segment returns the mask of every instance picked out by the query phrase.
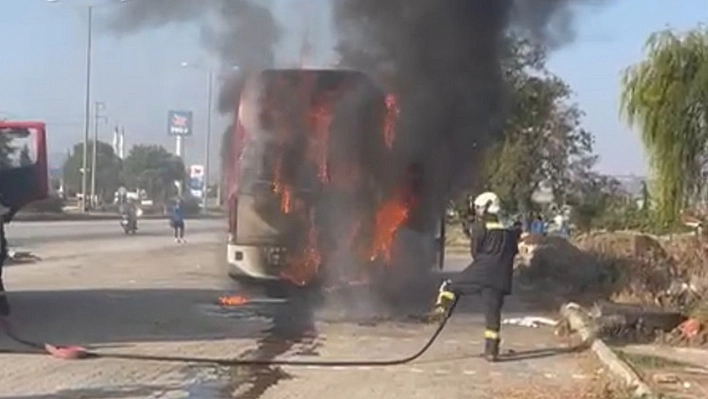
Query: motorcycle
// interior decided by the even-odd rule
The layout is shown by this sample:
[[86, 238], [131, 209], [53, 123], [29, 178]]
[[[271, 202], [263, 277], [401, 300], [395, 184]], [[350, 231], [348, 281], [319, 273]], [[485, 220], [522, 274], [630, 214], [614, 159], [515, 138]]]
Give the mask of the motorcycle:
[[123, 215], [120, 224], [126, 234], [130, 235], [131, 234], [135, 234], [137, 231], [137, 221], [135, 220], [131, 220], [131, 218], [127, 215]]
[[134, 217], [131, 217], [128, 213], [124, 213], [121, 219], [120, 224], [124, 231], [126, 235], [136, 234], [137, 230], [138, 230], [137, 225], [137, 219], [142, 212], [138, 209]]

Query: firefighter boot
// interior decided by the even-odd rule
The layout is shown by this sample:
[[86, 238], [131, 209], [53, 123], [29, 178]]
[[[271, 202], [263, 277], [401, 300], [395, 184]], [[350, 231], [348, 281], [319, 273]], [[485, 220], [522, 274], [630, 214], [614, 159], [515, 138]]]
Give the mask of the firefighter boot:
[[500, 340], [499, 333], [495, 331], [487, 330], [485, 333], [485, 342], [484, 357], [487, 361], [491, 362], [495, 362], [498, 360], [500, 348]]
[[441, 285], [439, 289], [437, 299], [433, 310], [430, 315], [429, 320], [432, 322], [440, 321], [445, 318], [448, 314], [450, 307], [455, 300], [456, 296], [453, 292], [449, 290], [450, 280], [445, 280]]

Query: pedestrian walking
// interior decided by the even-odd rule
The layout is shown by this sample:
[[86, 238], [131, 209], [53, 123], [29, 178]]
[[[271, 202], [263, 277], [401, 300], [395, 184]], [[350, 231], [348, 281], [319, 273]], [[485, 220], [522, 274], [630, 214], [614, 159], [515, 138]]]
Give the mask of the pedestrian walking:
[[175, 201], [170, 213], [170, 220], [171, 226], [174, 231], [174, 238], [176, 243], [184, 244], [186, 241], [184, 237], [185, 231], [184, 209], [183, 208], [182, 200], [178, 198]]

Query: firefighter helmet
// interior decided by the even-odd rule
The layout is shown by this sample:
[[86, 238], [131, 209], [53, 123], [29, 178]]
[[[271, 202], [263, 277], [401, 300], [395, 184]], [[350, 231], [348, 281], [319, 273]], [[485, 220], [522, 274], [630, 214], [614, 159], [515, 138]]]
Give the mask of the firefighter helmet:
[[475, 209], [478, 215], [485, 214], [499, 215], [501, 211], [501, 202], [497, 194], [490, 192], [486, 192], [481, 194], [475, 198], [474, 203]]

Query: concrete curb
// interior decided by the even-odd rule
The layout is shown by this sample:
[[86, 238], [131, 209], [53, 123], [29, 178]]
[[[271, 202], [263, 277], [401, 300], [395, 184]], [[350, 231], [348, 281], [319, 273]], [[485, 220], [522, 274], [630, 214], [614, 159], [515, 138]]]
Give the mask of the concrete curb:
[[602, 363], [617, 377], [624, 381], [627, 386], [631, 389], [634, 397], [650, 399], [657, 397], [651, 389], [631, 367], [617, 356], [602, 340], [598, 338], [590, 316], [582, 307], [574, 303], [569, 303], [562, 306], [560, 313], [568, 322], [572, 331], [578, 332], [585, 343], [593, 343], [589, 346]]

